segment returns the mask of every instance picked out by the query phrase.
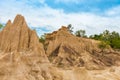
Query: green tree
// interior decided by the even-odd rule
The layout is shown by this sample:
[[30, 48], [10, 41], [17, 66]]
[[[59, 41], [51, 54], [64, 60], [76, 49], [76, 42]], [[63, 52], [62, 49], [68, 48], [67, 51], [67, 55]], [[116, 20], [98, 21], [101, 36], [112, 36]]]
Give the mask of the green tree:
[[112, 39], [116, 38], [120, 38], [120, 36], [118, 32], [112, 31], [114, 32], [111, 32], [110, 38]]
[[120, 49], [120, 34], [119, 33], [115, 31], [111, 32], [107, 30], [103, 31], [103, 33], [101, 33], [97, 35], [98, 34], [92, 35], [89, 37], [96, 40], [99, 40], [105, 42], [105, 43], [110, 45], [111, 47], [116, 49]]
[[75, 33], [76, 36], [79, 37], [88, 37], [84, 34], [86, 34], [85, 30], [77, 30]]
[[109, 38], [111, 47], [115, 48], [116, 49], [120, 49], [120, 36], [118, 32], [113, 31], [110, 36], [110, 40]]
[[107, 30], [105, 30], [102, 34], [102, 38], [104, 41], [108, 41], [110, 39], [110, 35], [111, 33]]
[[70, 33], [74, 32], [73, 31], [72, 23], [71, 25], [70, 23], [67, 27]]
[[39, 43], [40, 41], [43, 45], [45, 42], [45, 38], [46, 34], [42, 35], [41, 36], [39, 39]]
[[102, 34], [97, 35], [99, 34], [94, 34], [96, 35], [91, 35], [89, 38], [97, 40], [102, 40]]
[[115, 38], [111, 40], [111, 44], [110, 44], [112, 48], [116, 49], [120, 49], [120, 37], [119, 39]]
[[4, 27], [0, 22], [0, 30]]

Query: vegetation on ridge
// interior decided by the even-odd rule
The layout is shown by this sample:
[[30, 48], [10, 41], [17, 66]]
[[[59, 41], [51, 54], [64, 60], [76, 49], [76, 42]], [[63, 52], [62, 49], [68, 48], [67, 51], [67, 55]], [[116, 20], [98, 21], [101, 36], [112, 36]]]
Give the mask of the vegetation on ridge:
[[0, 30], [4, 27], [0, 22]]
[[79, 37], [83, 37], [86, 38], [87, 37], [86, 32], [85, 30], [78, 30], [75, 32], [75, 36]]
[[116, 49], [120, 49], [120, 34], [119, 33], [115, 31], [111, 32], [107, 30], [106, 30], [104, 31], [103, 32], [103, 33], [92, 35], [89, 37], [92, 39], [99, 40], [104, 42], [109, 45], [113, 48]]
[[40, 41], [44, 46], [45, 40], [45, 38], [46, 34], [42, 35], [41, 35], [39, 39], [39, 43]]
[[[73, 34], [78, 37], [88, 38], [98, 40], [102, 41], [101, 42], [99, 46], [100, 48], [104, 48], [110, 46], [115, 49], [120, 49], [120, 34], [118, 32], [114, 31], [110, 32], [109, 30], [106, 30], [99, 34], [90, 35], [89, 38], [86, 34], [86, 31], [81, 29], [76, 31], [77, 32], [73, 33], [73, 28], [75, 28], [71, 26], [73, 25], [69, 24], [67, 27], [70, 33]], [[45, 40], [45, 35], [42, 35], [39, 40], [41, 42], [44, 44]]]

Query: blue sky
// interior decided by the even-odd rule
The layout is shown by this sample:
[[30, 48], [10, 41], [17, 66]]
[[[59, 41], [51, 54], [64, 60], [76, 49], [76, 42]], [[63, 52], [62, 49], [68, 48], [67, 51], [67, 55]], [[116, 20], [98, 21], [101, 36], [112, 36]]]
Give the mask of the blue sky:
[[57, 9], [61, 9], [65, 10], [63, 11], [67, 13], [74, 12], [98, 12], [105, 11], [107, 9], [111, 8], [115, 6], [118, 6], [120, 4], [120, 0], [88, 0], [90, 1], [86, 0], [57, 0], [55, 1], [47, 0], [46, 3], [53, 8]]
[[29, 26], [35, 29], [35, 27], [39, 35], [46, 33], [51, 32], [58, 29], [63, 25], [67, 26], [68, 24], [72, 24], [74, 28], [74, 32], [75, 31], [79, 29], [85, 29], [88, 35], [102, 32], [102, 31], [107, 29], [111, 31], [116, 31], [120, 32], [120, 0], [81, 0], [1, 0], [0, 3], [0, 22], [2, 23], [6, 23], [8, 19], [11, 19], [13, 22], [14, 17], [18, 14], [24, 15]]

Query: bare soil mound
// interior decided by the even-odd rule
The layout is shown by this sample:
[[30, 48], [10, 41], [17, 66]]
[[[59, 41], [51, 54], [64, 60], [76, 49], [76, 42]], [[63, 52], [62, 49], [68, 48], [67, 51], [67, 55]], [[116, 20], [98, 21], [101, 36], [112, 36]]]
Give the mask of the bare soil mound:
[[88, 69], [104, 69], [102, 68], [110, 66], [114, 65], [117, 65], [120, 60], [120, 55], [119, 53], [115, 53], [109, 46], [108, 50], [107, 48], [104, 50], [103, 50], [100, 48], [99, 47], [100, 41], [90, 39], [86, 38], [77, 37], [73, 35], [69, 32], [68, 28], [64, 26], [57, 31], [52, 32], [54, 33], [50, 33], [46, 35], [46, 40], [45, 45], [46, 53], [50, 61], [54, 64], [61, 67], [71, 67], [75, 66], [82, 67], [86, 67]]

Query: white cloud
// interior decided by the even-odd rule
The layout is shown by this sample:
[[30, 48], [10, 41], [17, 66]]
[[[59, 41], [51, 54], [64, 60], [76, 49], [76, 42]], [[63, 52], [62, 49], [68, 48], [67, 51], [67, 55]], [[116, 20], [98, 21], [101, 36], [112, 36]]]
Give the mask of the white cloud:
[[119, 17], [120, 13], [120, 6], [116, 6], [116, 7], [111, 8], [113, 9], [109, 9], [106, 11], [106, 15], [111, 16], [117, 16], [118, 15]]
[[[36, 8], [30, 5], [26, 4], [26, 2], [15, 2], [15, 0], [10, 1], [12, 2], [6, 2], [6, 5], [2, 4], [0, 10], [0, 22], [6, 23], [8, 19], [12, 19], [12, 21], [17, 13], [24, 15], [29, 26], [36, 27], [44, 27], [52, 31], [55, 30], [56, 30], [62, 26], [63, 25], [73, 24], [74, 30], [83, 29], [85, 29], [88, 35], [90, 34], [99, 33], [106, 29], [110, 30], [110, 31], [114, 30], [120, 32], [120, 14], [118, 14], [120, 11], [119, 7], [116, 7], [106, 11], [105, 13], [103, 12], [105, 15], [109, 15], [107, 16], [101, 16], [91, 13], [80, 12], [78, 13], [73, 13], [65, 14], [63, 10], [50, 8], [50, 7], [46, 5], [42, 7], [38, 8]], [[111, 14], [112, 10], [113, 12], [114, 13]], [[114, 14], [114, 17], [110, 15], [112, 15]], [[44, 31], [40, 32], [43, 33], [44, 33]], [[13, 3], [14, 1], [14, 5]], [[43, 4], [45, 4], [44, 2]]]

